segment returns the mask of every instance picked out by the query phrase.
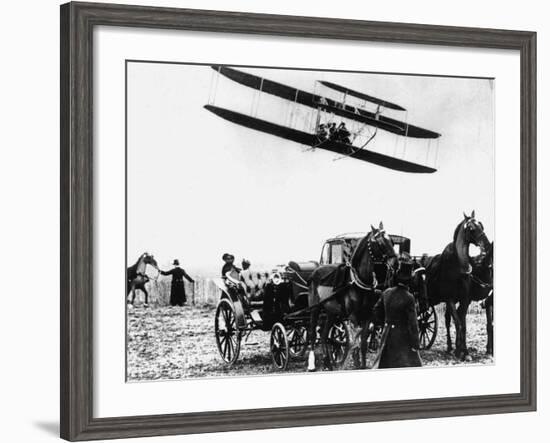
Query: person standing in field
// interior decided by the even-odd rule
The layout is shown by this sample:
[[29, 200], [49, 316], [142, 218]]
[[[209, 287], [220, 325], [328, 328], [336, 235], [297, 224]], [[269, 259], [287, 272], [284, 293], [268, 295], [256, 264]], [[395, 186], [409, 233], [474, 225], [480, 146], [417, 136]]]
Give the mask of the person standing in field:
[[186, 272], [186, 271], [179, 266], [179, 260], [176, 258], [173, 262], [173, 268], [168, 271], [164, 271], [160, 270], [160, 273], [165, 276], [172, 275], [170, 302], [170, 306], [183, 306], [186, 302], [186, 296], [184, 283], [183, 278], [187, 279], [190, 283], [194, 283], [194, 281]]
[[419, 333], [415, 300], [408, 287], [412, 279], [412, 261], [408, 256], [400, 257], [400, 262], [396, 277], [396, 285], [384, 291], [374, 307], [374, 314], [379, 322], [384, 321], [384, 328], [382, 334], [379, 352], [372, 368], [390, 368], [422, 366], [419, 351]]

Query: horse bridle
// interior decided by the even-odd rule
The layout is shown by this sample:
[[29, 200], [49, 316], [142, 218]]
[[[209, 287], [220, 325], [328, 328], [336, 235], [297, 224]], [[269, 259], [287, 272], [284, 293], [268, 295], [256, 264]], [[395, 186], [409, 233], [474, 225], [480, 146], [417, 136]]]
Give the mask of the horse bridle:
[[367, 239], [368, 243], [367, 242], [367, 247], [369, 254], [369, 255], [372, 260], [374, 264], [387, 264], [388, 259], [392, 257], [386, 253], [382, 253], [381, 259], [377, 259], [374, 254], [372, 250], [371, 244], [371, 240], [373, 240], [374, 243], [378, 244], [376, 240], [376, 237], [383, 234], [385, 232], [383, 231], [378, 231], [375, 235], [373, 239], [369, 239]]
[[[363, 282], [360, 278], [355, 268], [351, 264], [356, 251], [354, 251], [351, 261], [348, 265], [350, 269], [351, 280], [351, 284], [355, 285], [364, 290], [371, 290], [377, 286], [378, 284], [375, 274], [373, 277], [373, 284], [369, 285]], [[371, 241], [377, 242], [371, 237], [366, 239], [367, 243], [367, 250], [370, 258], [371, 258], [374, 265], [385, 265], [389, 271], [392, 267], [389, 265], [388, 260], [390, 256], [384, 252], [379, 259], [376, 258], [372, 250], [371, 245]], [[384, 234], [381, 230], [376, 233], [374, 239], [378, 235]], [[371, 236], [372, 232], [367, 235], [367, 237]]]

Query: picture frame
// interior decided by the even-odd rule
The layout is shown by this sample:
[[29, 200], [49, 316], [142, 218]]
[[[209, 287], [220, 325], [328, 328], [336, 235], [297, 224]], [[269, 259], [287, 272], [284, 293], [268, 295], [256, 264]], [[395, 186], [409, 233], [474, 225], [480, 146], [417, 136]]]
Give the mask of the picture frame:
[[[61, 5], [61, 115], [60, 200], [61, 242], [60, 365], [61, 437], [69, 441], [198, 433], [410, 419], [532, 411], [536, 410], [536, 33], [532, 32], [289, 16], [74, 2]], [[488, 395], [292, 407], [98, 418], [93, 415], [94, 391], [93, 336], [94, 226], [93, 115], [93, 29], [98, 26], [104, 26], [234, 33], [258, 35], [347, 40], [473, 48], [507, 49], [519, 52], [521, 68], [520, 88], [521, 92], [520, 114], [521, 118], [520, 175], [521, 189], [520, 324], [520, 393]]]

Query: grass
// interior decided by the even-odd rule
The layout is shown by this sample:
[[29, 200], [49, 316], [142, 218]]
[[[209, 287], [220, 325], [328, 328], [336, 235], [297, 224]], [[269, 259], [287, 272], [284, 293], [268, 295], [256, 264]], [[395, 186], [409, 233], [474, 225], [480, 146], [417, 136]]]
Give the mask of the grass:
[[[232, 367], [225, 365], [218, 354], [214, 334], [214, 307], [207, 305], [200, 306], [168, 307], [152, 307], [146, 308], [142, 306], [128, 308], [128, 359], [127, 376], [129, 381], [179, 379], [192, 377], [243, 376], [275, 373], [269, 351], [269, 332], [255, 331], [242, 343], [240, 357]], [[493, 364], [493, 357], [485, 355], [486, 337], [484, 311], [473, 309], [468, 317], [468, 343], [472, 360], [464, 363], [446, 352], [446, 336], [443, 315], [439, 316], [439, 324], [437, 338], [432, 349], [420, 352], [425, 366], [447, 366], [469, 364]], [[305, 372], [306, 358], [290, 360], [287, 372]], [[348, 358], [342, 369], [352, 369], [351, 358]], [[368, 354], [369, 365], [374, 359], [374, 354]]]

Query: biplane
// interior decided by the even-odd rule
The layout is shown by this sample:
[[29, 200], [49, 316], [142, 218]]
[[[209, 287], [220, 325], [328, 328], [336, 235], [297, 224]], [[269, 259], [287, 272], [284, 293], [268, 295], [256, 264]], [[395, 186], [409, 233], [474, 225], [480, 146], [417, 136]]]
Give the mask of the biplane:
[[[317, 115], [312, 130], [302, 130], [279, 124], [210, 104], [203, 106], [209, 111], [224, 119], [239, 125], [301, 144], [313, 150], [318, 148], [339, 154], [340, 158], [353, 158], [398, 171], [413, 173], [434, 173], [435, 168], [367, 149], [368, 145], [375, 137], [379, 129], [400, 137], [423, 139], [438, 139], [441, 134], [381, 114], [386, 109], [400, 112], [407, 111], [404, 107], [328, 81], [317, 82], [327, 88], [343, 95], [342, 101], [302, 90], [255, 75], [225, 66], [215, 66], [211, 67], [218, 73], [237, 83], [266, 94], [284, 99], [296, 106], [301, 105], [311, 109]], [[357, 131], [348, 133], [351, 137], [336, 137], [324, 129], [325, 125], [322, 121], [322, 115], [336, 116], [359, 125]], [[360, 104], [353, 105], [348, 102], [350, 97], [375, 105], [376, 110], [370, 110]], [[357, 136], [369, 127], [371, 131], [367, 137], [362, 139]]]

